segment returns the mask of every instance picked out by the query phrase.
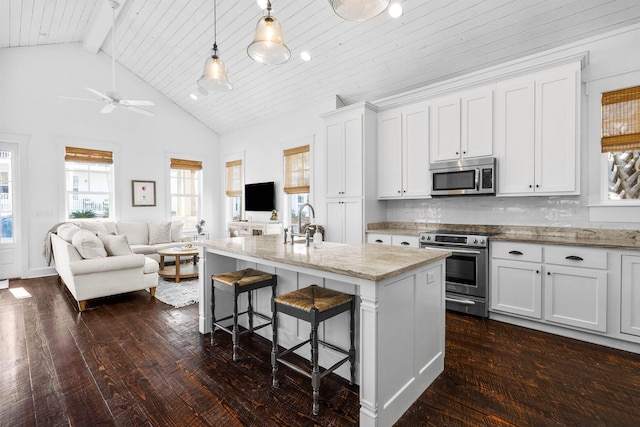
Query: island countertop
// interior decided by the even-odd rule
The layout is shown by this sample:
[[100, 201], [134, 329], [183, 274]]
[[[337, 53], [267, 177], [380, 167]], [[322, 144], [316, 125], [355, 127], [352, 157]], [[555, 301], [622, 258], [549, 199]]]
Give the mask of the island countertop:
[[378, 281], [392, 277], [450, 256], [451, 252], [446, 250], [434, 249], [401, 248], [383, 245], [371, 244], [339, 245], [325, 242], [321, 248], [307, 247], [303, 244], [297, 243], [293, 245], [283, 243], [282, 236], [276, 235], [263, 235], [225, 238], [196, 242], [206, 249], [211, 250], [258, 258], [280, 263], [319, 270], [367, 280]]

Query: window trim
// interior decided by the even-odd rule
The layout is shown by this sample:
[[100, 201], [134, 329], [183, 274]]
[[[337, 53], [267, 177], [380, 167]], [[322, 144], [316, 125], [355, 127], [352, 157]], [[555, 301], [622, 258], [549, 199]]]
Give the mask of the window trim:
[[[76, 163], [88, 165], [89, 169], [94, 165], [109, 165], [108, 182], [109, 188], [108, 193], [99, 193], [83, 192], [89, 194], [108, 194], [109, 206], [109, 216], [99, 218], [105, 220], [115, 220], [116, 194], [115, 187], [116, 189], [116, 171], [113, 152], [112, 150], [105, 150], [64, 145], [63, 179], [63, 190], [64, 198], [63, 207], [64, 215], [63, 217], [65, 222], [71, 219], [71, 214], [68, 197], [70, 192], [67, 189], [67, 175], [69, 171], [66, 163]], [[86, 145], [81, 143], [73, 145]]]
[[[173, 170], [182, 171], [194, 171], [199, 173], [197, 186], [198, 186], [196, 198], [197, 203], [196, 222], [205, 219], [203, 194], [204, 186], [204, 171], [202, 161], [198, 160], [193, 160], [173, 157], [169, 157], [168, 180], [167, 190], [168, 196], [168, 200], [167, 205], [169, 213], [169, 217], [173, 222], [174, 218], [172, 211], [172, 199], [174, 194], [171, 189], [172, 173]], [[192, 232], [196, 231], [195, 224], [193, 228], [184, 227], [184, 231], [188, 232]]]

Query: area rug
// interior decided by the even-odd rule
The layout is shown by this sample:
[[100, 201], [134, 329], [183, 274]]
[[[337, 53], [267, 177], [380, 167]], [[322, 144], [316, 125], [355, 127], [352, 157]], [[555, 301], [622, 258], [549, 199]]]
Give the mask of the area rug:
[[183, 279], [177, 283], [172, 280], [165, 280], [164, 278], [160, 277], [158, 281], [158, 285], [156, 289], [155, 298], [166, 304], [171, 305], [175, 308], [179, 308], [200, 302], [199, 301], [199, 292], [198, 279]]

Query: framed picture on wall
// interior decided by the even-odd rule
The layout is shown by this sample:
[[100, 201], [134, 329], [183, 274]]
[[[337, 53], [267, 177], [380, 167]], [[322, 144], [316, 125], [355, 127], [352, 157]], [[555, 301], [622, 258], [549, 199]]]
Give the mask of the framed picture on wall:
[[151, 206], [156, 206], [156, 196], [155, 181], [144, 181], [132, 180], [132, 207]]

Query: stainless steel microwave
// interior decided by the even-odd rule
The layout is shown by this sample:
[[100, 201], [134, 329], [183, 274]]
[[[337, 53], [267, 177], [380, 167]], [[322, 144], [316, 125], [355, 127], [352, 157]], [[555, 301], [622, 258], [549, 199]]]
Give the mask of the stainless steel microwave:
[[496, 159], [492, 156], [472, 159], [463, 159], [455, 161], [431, 163], [430, 168], [432, 188], [431, 193], [432, 196], [470, 195], [495, 195], [496, 191]]

